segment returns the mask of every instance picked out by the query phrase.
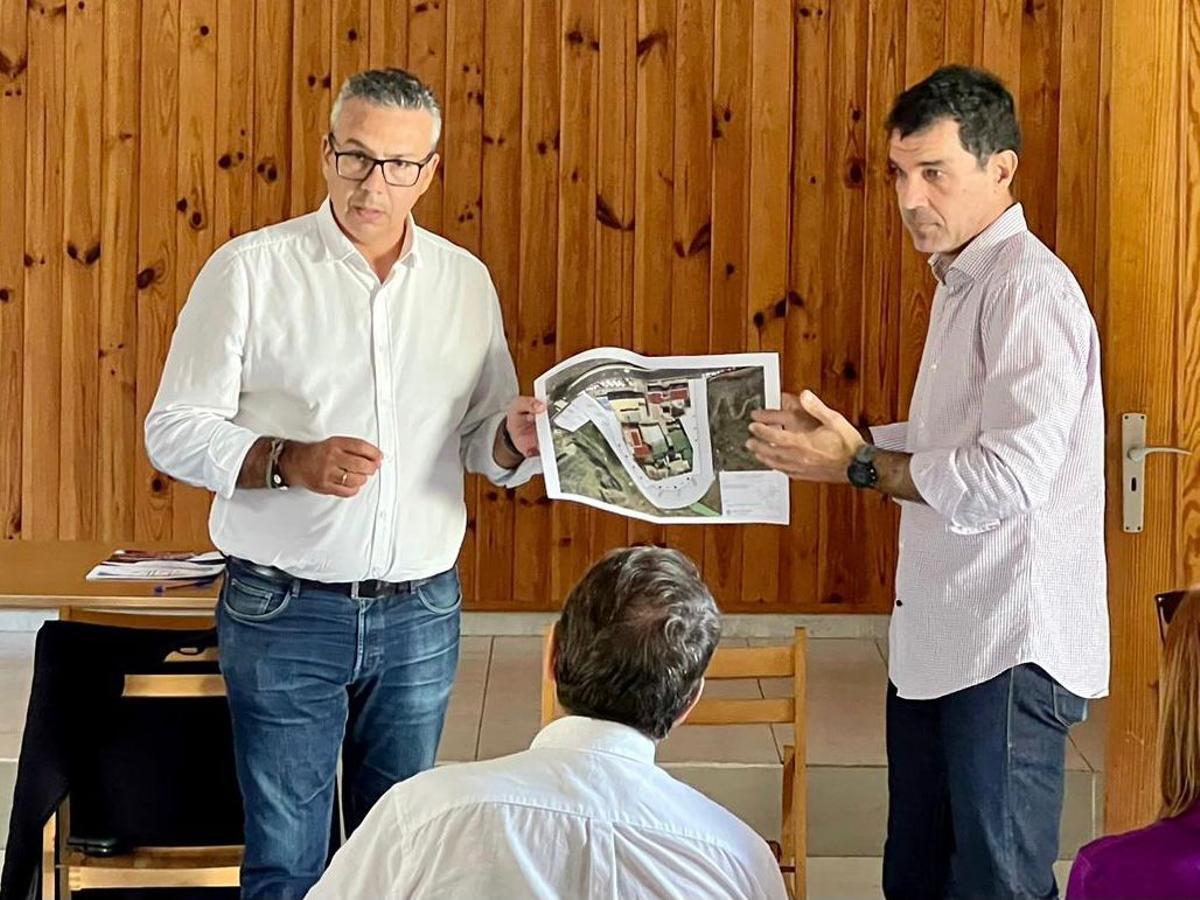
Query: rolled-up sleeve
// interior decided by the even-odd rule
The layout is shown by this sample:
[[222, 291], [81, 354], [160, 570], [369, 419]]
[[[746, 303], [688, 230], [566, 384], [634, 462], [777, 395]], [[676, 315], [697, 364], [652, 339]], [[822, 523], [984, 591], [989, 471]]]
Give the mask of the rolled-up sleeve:
[[925, 449], [914, 454], [911, 463], [912, 479], [927, 504], [950, 521], [951, 530], [966, 534], [990, 530], [1007, 518], [1033, 511], [1045, 503], [1065, 459], [1071, 432], [1079, 414], [1088, 378], [1090, 354], [1095, 352], [1095, 325], [1088, 309], [1078, 299], [1027, 277], [1004, 282], [984, 303], [980, 324], [986, 374], [978, 442], [967, 446]]
[[230, 421], [237, 413], [241, 384], [242, 358], [248, 324], [249, 278], [235, 254], [218, 250], [202, 268], [193, 285], [177, 323], [155, 400], [145, 422], [145, 445], [150, 461], [157, 469], [182, 482], [209, 490], [227, 499], [233, 495], [245, 456], [259, 435]]
[[485, 360], [460, 429], [462, 462], [467, 470], [484, 476], [495, 485], [502, 487], [516, 487], [530, 480], [532, 476], [541, 472], [540, 457], [525, 460], [514, 469], [506, 469], [496, 463], [493, 450], [496, 433], [506, 416], [509, 405], [519, 392], [515, 369], [505, 336], [500, 306], [494, 288], [489, 284], [491, 320], [489, 342]]
[[907, 450], [908, 422], [899, 422], [890, 424], [873, 426], [869, 427], [872, 443], [880, 449], [893, 452], [903, 452]]

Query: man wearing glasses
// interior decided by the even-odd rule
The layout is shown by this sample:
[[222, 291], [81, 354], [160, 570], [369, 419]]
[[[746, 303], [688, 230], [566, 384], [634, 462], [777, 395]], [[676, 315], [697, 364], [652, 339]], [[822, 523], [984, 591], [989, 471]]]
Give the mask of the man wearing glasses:
[[434, 178], [442, 114], [430, 89], [405, 71], [366, 71], [348, 79], [334, 103], [322, 156], [329, 197], [317, 211], [234, 239], [216, 251], [200, 272], [181, 313], [154, 406], [146, 421], [146, 449], [159, 470], [216, 494], [210, 517], [211, 538], [230, 560], [218, 610], [221, 661], [233, 721], [235, 754], [246, 814], [246, 852], [242, 870], [243, 897], [300, 898], [318, 880], [326, 862], [338, 759], [342, 759], [345, 824], [349, 833], [390, 786], [433, 765], [458, 656], [460, 589], [455, 563], [465, 530], [464, 467], [504, 487], [521, 484], [537, 471], [536, 401], [519, 395], [496, 294], [485, 265], [465, 251], [416, 225], [410, 211]]

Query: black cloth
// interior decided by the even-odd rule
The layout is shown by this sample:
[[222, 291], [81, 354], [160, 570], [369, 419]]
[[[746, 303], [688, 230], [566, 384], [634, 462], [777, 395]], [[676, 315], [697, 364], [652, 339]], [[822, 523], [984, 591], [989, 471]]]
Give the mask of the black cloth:
[[[36, 896], [40, 881], [41, 845], [44, 824], [69, 792], [71, 805], [70, 826], [72, 838], [114, 838], [125, 848], [140, 846], [234, 845], [243, 843], [243, 817], [235, 773], [229, 713], [225, 698], [121, 698], [126, 673], [217, 672], [216, 663], [163, 663], [170, 651], [216, 646], [216, 631], [142, 630], [66, 622], [46, 622], [37, 635], [32, 686], [20, 755], [0, 890], [0, 900], [23, 900]], [[184, 896], [175, 890], [120, 891], [87, 892], [111, 900], [119, 896]], [[210, 889], [201, 896], [220, 896]]]

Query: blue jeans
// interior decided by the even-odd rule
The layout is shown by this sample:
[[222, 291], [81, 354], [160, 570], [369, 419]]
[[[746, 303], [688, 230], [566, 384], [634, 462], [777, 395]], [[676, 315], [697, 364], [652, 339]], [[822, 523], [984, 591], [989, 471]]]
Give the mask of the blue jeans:
[[945, 898], [1057, 898], [1058, 892], [1052, 868], [1057, 856], [1063, 793], [1065, 744], [1069, 728], [1085, 719], [1087, 701], [1067, 691], [1037, 665], [1023, 664], [985, 682], [934, 700], [899, 699], [895, 687], [889, 684], [887, 703], [889, 811], [883, 878], [884, 894], [890, 900]]
[[360, 823], [376, 800], [391, 786], [433, 765], [458, 658], [461, 590], [455, 569], [413, 584], [413, 590], [376, 599], [356, 599], [303, 582], [269, 579], [235, 560], [230, 560], [217, 614], [221, 663], [231, 711], [237, 772], [244, 803], [246, 852], [241, 874], [242, 897], [301, 898], [319, 878], [327, 862], [337, 764], [341, 753], [344, 817], [348, 834]]

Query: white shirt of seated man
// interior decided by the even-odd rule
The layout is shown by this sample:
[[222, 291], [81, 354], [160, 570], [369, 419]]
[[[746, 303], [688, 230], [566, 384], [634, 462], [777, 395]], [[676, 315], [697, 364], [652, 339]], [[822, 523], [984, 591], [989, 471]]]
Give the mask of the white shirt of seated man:
[[772, 900], [788, 896], [779, 869], [766, 841], [733, 814], [655, 765], [656, 742], [636, 729], [619, 723], [570, 715], [546, 726], [534, 739], [529, 750], [492, 760], [449, 765], [422, 773], [393, 787], [375, 806], [339, 853], [307, 898], [561, 898], [565, 900], [660, 898], [738, 898]]

